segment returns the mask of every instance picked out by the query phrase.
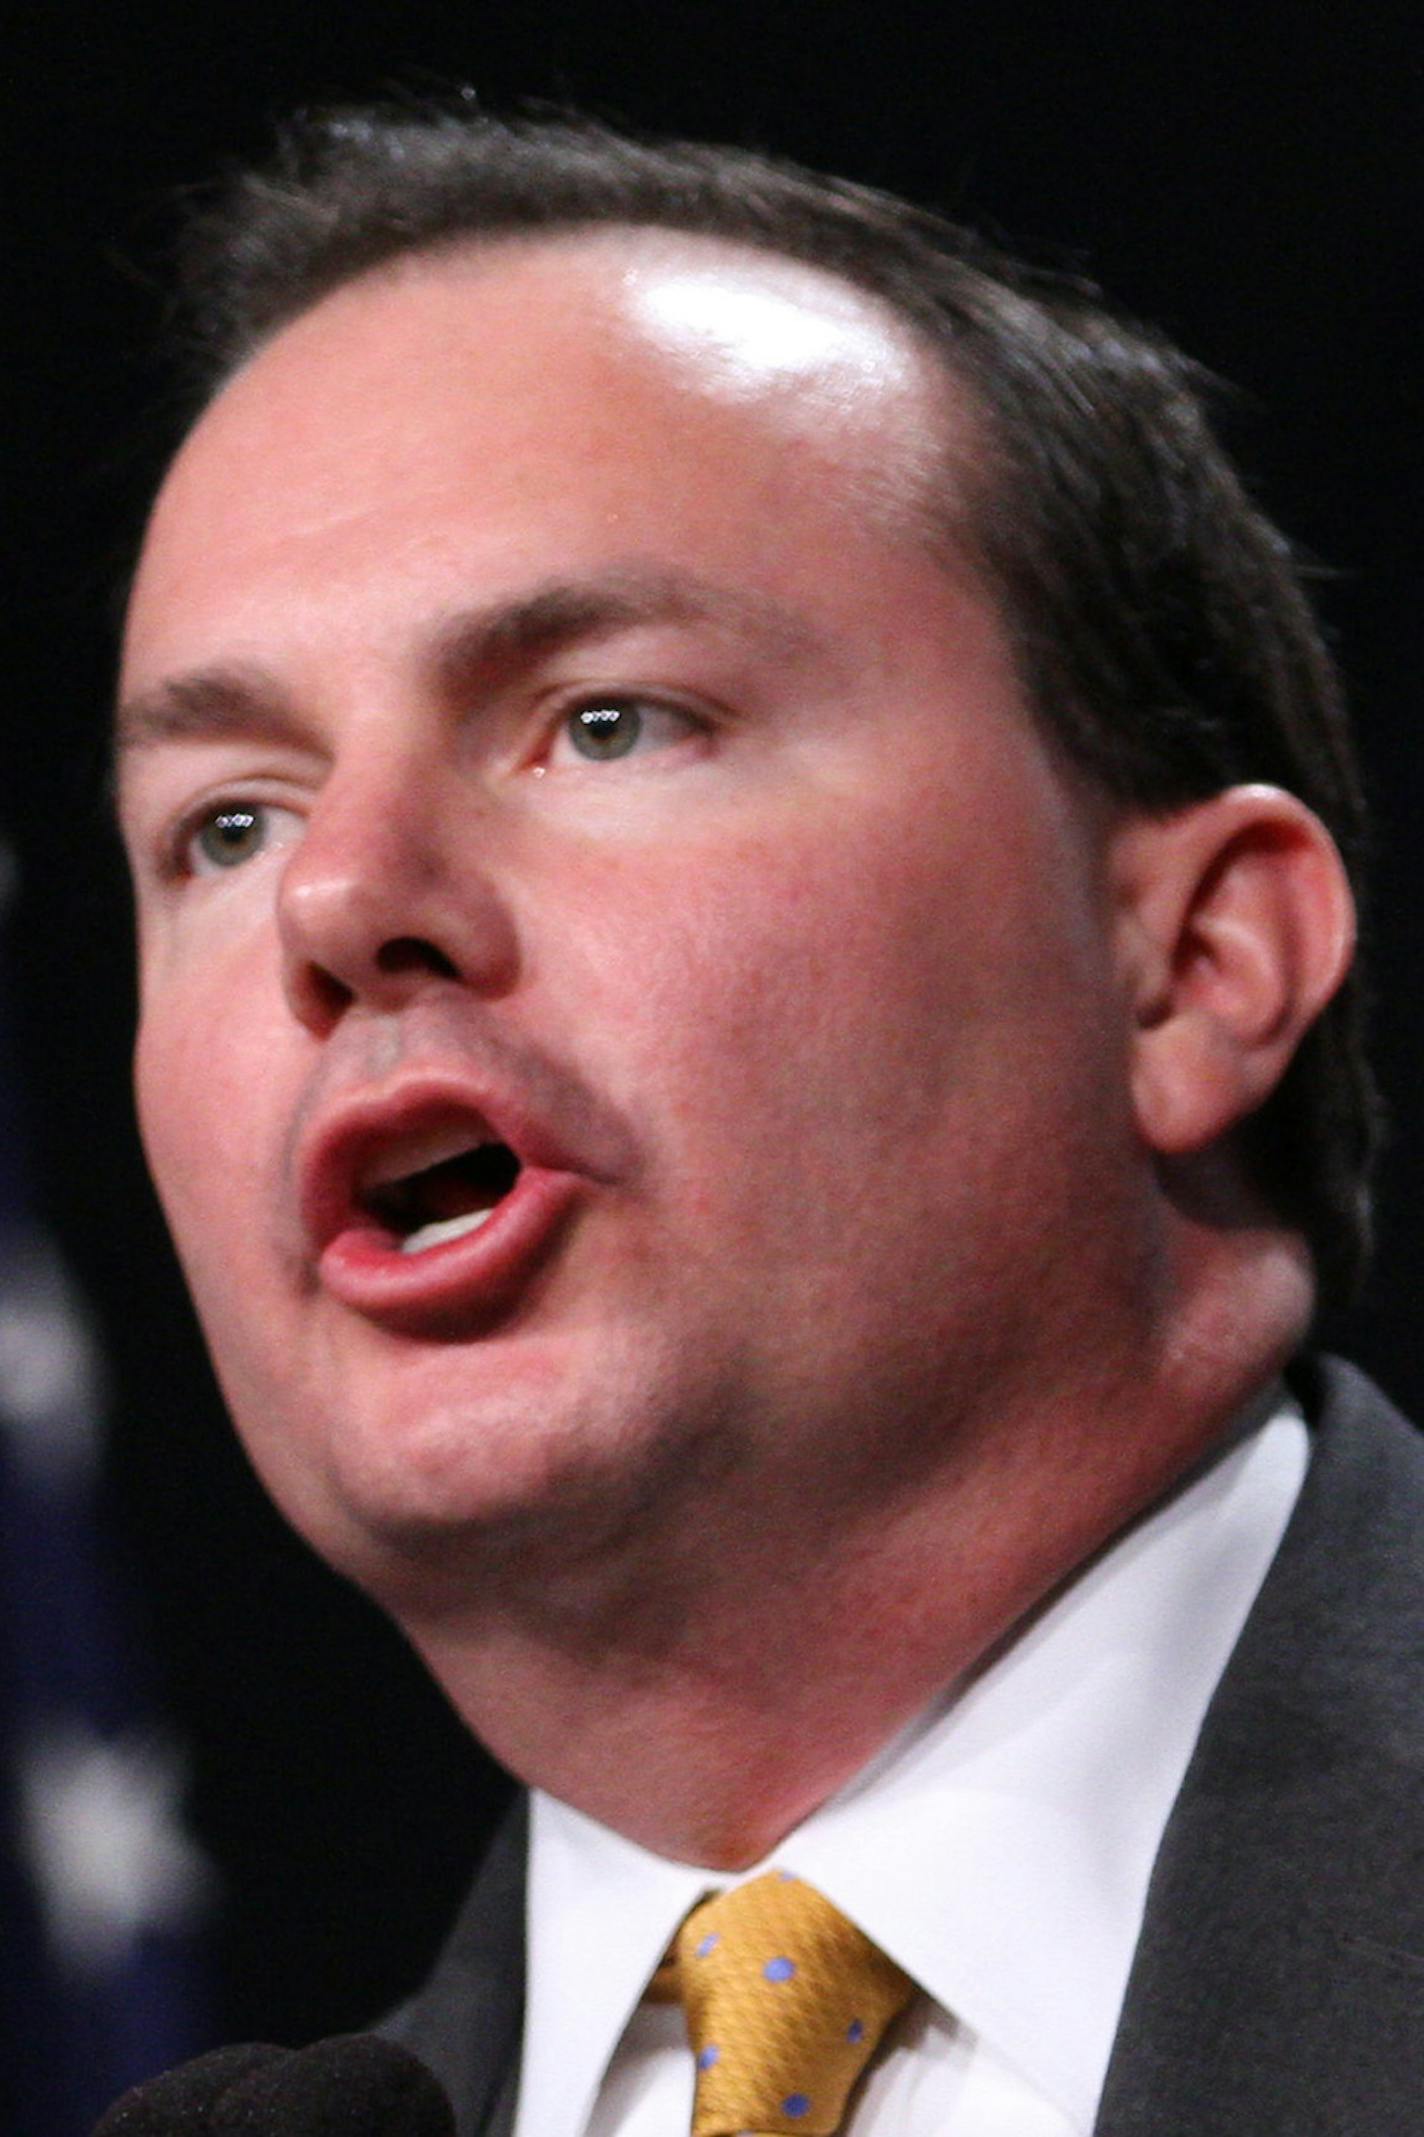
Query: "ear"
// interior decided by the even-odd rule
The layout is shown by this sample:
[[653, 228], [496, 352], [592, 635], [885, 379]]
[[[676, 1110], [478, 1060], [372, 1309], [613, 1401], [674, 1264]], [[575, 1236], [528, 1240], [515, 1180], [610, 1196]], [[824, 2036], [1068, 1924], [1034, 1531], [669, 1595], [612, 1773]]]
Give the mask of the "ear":
[[1242, 785], [1162, 818], [1132, 817], [1109, 838], [1109, 865], [1117, 912], [1116, 949], [1131, 1016], [1131, 1093], [1138, 1128], [1148, 1145], [1165, 1156], [1202, 1150], [1258, 1108], [1276, 1087], [1302, 1037], [1348, 971], [1355, 943], [1354, 904], [1339, 854], [1320, 820], [1295, 797], [1271, 785]]

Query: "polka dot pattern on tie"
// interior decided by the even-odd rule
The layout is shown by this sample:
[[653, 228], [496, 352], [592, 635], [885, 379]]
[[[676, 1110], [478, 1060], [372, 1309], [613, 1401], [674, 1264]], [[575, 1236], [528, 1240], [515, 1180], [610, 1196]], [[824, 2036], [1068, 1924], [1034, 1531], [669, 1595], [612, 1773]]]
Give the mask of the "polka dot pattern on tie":
[[703, 1903], [688, 1915], [649, 1993], [658, 1999], [680, 1998], [685, 2008], [697, 2076], [692, 2137], [793, 2137], [830, 2137], [840, 2126], [849, 2094], [886, 2029], [914, 1992], [910, 1979], [813, 1887], [785, 1872], [770, 1872]]

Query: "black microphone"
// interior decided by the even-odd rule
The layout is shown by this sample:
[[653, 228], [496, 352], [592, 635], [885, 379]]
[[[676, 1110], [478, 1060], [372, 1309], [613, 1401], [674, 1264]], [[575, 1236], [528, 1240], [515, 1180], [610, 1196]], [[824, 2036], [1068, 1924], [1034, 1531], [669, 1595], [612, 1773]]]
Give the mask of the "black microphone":
[[130, 2090], [111, 2106], [94, 2131], [94, 2137], [455, 2137], [454, 2114], [442, 2089], [427, 2068], [402, 2046], [369, 2033], [326, 2038], [298, 2051], [257, 2043], [218, 2049]]

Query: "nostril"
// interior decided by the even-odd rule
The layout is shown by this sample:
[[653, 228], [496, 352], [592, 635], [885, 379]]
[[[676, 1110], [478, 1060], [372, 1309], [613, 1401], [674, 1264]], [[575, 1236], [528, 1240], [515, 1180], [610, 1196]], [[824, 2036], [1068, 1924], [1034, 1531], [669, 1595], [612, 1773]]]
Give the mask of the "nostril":
[[334, 1023], [345, 1011], [353, 999], [353, 990], [322, 967], [310, 964], [302, 976], [302, 981], [315, 1009], [317, 1021], [323, 1025]]
[[458, 965], [426, 937], [392, 935], [364, 953], [359, 943], [296, 942], [283, 970], [288, 1001], [298, 1018], [321, 1036], [330, 1031], [359, 999], [390, 1008], [401, 1005], [408, 994], [436, 981], [441, 984], [461, 978]]
[[399, 937], [384, 943], [377, 952], [375, 961], [379, 971], [388, 976], [398, 976], [410, 972], [426, 972], [450, 979], [458, 977], [457, 968], [449, 957], [431, 942], [416, 937]]

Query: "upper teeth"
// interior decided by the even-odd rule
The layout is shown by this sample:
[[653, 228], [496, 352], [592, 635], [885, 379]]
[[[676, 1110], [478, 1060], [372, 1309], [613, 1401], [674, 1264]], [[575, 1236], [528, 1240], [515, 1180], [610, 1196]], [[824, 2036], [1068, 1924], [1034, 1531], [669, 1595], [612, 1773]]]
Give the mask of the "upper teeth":
[[405, 1138], [398, 1139], [373, 1159], [368, 1169], [362, 1169], [362, 1187], [367, 1191], [394, 1183], [486, 1145], [490, 1138], [468, 1128], [451, 1125]]

